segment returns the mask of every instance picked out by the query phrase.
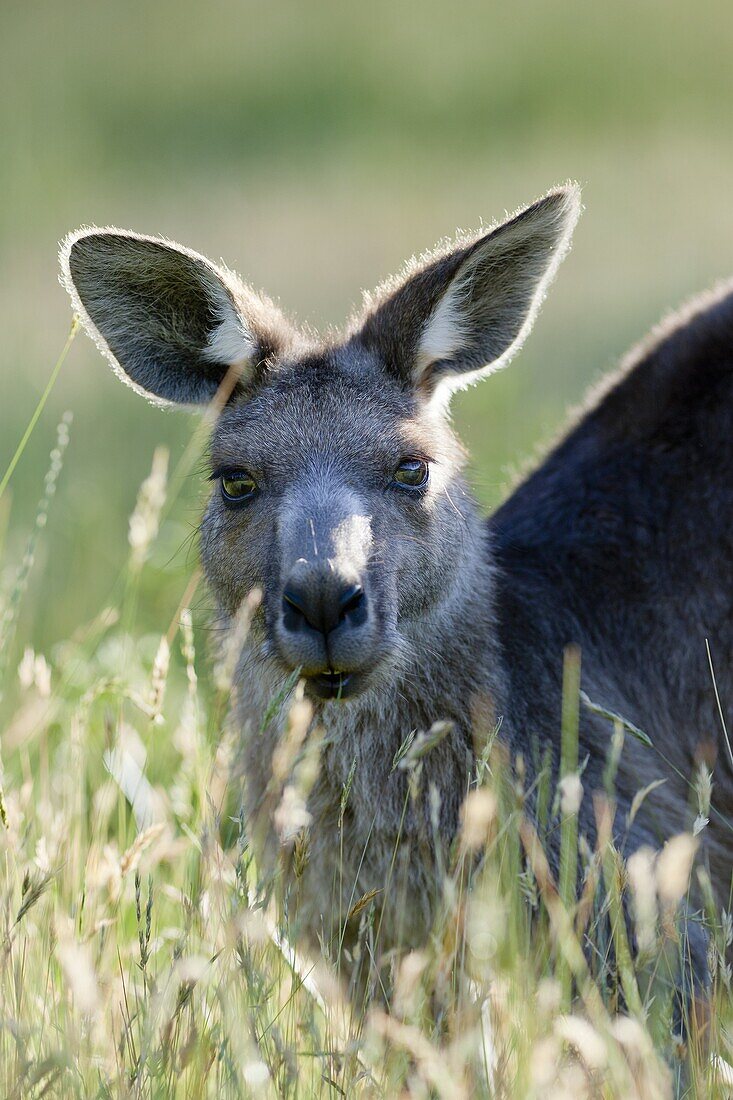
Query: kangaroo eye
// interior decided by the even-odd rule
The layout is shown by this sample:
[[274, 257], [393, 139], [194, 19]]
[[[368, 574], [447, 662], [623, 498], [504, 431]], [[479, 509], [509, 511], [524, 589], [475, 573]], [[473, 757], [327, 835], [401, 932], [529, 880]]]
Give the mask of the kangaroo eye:
[[393, 475], [393, 483], [401, 488], [412, 489], [422, 489], [427, 486], [429, 478], [429, 466], [427, 461], [417, 458], [407, 458], [400, 462]]
[[221, 493], [225, 502], [236, 505], [246, 503], [252, 499], [257, 491], [257, 485], [253, 477], [246, 470], [233, 470], [222, 474], [220, 478]]

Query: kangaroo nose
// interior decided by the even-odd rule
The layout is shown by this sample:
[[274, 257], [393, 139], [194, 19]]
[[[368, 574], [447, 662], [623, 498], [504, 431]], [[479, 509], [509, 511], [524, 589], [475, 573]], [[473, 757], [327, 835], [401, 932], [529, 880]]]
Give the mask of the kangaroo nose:
[[283, 619], [286, 629], [293, 631], [309, 628], [326, 635], [347, 620], [352, 626], [360, 626], [366, 619], [366, 595], [361, 584], [332, 584], [326, 588], [313, 580], [297, 580], [292, 578], [286, 583], [283, 593]]

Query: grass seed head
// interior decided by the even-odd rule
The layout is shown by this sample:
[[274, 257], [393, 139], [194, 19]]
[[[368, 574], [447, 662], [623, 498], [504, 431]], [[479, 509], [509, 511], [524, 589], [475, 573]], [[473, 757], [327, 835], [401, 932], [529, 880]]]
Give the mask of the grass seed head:
[[76, 941], [69, 932], [59, 938], [56, 953], [76, 1007], [79, 1012], [86, 1016], [94, 1016], [100, 1008], [100, 993], [89, 947]]
[[657, 891], [655, 870], [656, 854], [651, 848], [644, 846], [633, 853], [627, 862], [626, 871], [632, 894], [632, 904], [637, 942], [639, 951], [648, 951], [652, 949], [656, 941], [655, 933], [657, 916]]
[[560, 810], [563, 817], [573, 816], [577, 815], [581, 804], [583, 793], [583, 788], [582, 783], [578, 774], [573, 773], [564, 776], [559, 782]]
[[313, 818], [306, 807], [305, 802], [301, 794], [293, 784], [287, 784], [284, 789], [280, 803], [274, 813], [274, 824], [282, 844], [286, 845], [293, 842], [302, 829], [308, 828]]
[[496, 795], [486, 787], [482, 787], [469, 792], [463, 804], [461, 812], [461, 831], [460, 836], [462, 848], [470, 852], [478, 852], [485, 846], [488, 841], [497, 818], [498, 805]]
[[129, 520], [128, 542], [131, 548], [131, 560], [134, 568], [139, 569], [147, 557], [151, 545], [157, 536], [161, 514], [166, 496], [168, 461], [169, 456], [167, 448], [160, 446], [154, 450], [151, 472], [141, 485], [135, 508]]
[[675, 907], [687, 893], [693, 862], [698, 846], [698, 840], [690, 834], [684, 833], [676, 836], [667, 841], [657, 859], [656, 866], [656, 884], [660, 900], [666, 907]]

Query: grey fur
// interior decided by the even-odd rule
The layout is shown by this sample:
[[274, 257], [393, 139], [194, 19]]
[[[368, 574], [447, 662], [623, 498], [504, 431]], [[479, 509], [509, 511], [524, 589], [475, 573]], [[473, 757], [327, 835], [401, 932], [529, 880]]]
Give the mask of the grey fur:
[[[265, 597], [237, 671], [236, 713], [243, 732], [247, 805], [266, 849], [275, 852], [269, 796], [273, 753], [283, 730], [278, 719], [261, 728], [268, 703], [297, 663], [313, 674], [326, 664], [358, 672], [354, 697], [315, 703], [325, 735], [320, 772], [310, 797], [310, 851], [300, 890], [300, 915], [307, 927], [330, 938], [336, 918], [362, 893], [383, 889], [400, 834], [392, 888], [382, 896], [384, 944], [418, 942], [429, 926], [436, 851], [453, 837], [472, 764], [476, 731], [501, 717], [503, 738], [531, 767], [533, 738], [549, 744], [558, 767], [562, 650], [572, 642], [583, 650], [583, 688], [593, 700], [624, 715], [652, 736], [654, 751], [627, 737], [618, 778], [618, 838], [632, 848], [690, 826], [687, 782], [701, 753], [715, 763], [715, 811], [704, 837], [715, 887], [723, 901], [730, 887], [730, 816], [733, 809], [733, 769], [722, 739], [705, 652], [709, 637], [724, 705], [733, 697], [733, 534], [733, 290], [726, 286], [681, 314], [628, 362], [554, 451], [487, 523], [460, 473], [465, 458], [437, 395], [488, 372], [520, 344], [567, 244], [578, 210], [577, 192], [561, 188], [499, 228], [423, 258], [369, 299], [345, 336], [309, 350], [281, 318], [201, 257], [183, 263], [189, 277], [181, 323], [156, 340], [160, 298], [143, 301], [145, 290], [163, 280], [174, 317], [183, 268], [129, 249], [129, 241], [97, 230], [98, 240], [73, 238], [65, 253], [67, 281], [92, 335], [103, 340], [136, 384], [170, 400], [195, 401], [210, 396], [217, 379], [199, 355], [211, 321], [212, 278], [217, 278], [260, 348], [245, 384], [221, 412], [211, 443], [212, 467], [250, 470], [261, 488], [247, 509], [226, 509], [216, 489], [207, 507], [200, 540], [204, 567], [225, 623], [231, 622], [249, 590], [261, 586]], [[283, 624], [283, 587], [296, 573], [326, 601], [356, 578], [365, 588], [369, 614], [325, 636], [287, 634]], [[453, 722], [449, 735], [425, 758], [421, 800], [406, 807], [406, 774], [393, 766], [395, 753], [410, 731], [427, 729], [439, 718]], [[611, 728], [606, 720], [584, 711], [580, 731], [586, 791], [600, 788]], [[389, 486], [401, 457], [418, 454], [433, 458], [431, 487], [422, 496]], [[450, 354], [430, 359], [424, 334], [446, 300], [450, 306]], [[626, 837], [626, 816], [635, 792], [658, 776], [669, 781], [651, 794]], [[343, 865], [336, 868], [341, 798], [354, 770], [344, 818]], [[704, 972], [704, 941], [691, 925], [692, 952], [698, 975]], [[596, 830], [588, 794], [581, 807], [581, 827], [591, 840]], [[430, 824], [437, 805], [439, 838]]]

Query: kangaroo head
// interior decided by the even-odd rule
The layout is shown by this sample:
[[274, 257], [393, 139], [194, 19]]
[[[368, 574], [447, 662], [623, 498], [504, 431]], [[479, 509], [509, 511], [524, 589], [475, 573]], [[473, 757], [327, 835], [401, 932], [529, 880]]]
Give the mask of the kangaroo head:
[[68, 237], [61, 251], [63, 279], [82, 322], [122, 380], [157, 404], [214, 405], [217, 414], [210, 447], [212, 490], [203, 521], [201, 543], [205, 571], [222, 611], [233, 615], [254, 586], [264, 593], [256, 641], [263, 659], [285, 676], [300, 667], [313, 697], [346, 699], [377, 683], [410, 657], [430, 615], [454, 597], [467, 555], [461, 449], [447, 421], [449, 394], [506, 365], [525, 339], [550, 280], [566, 250], [579, 210], [578, 192], [570, 186], [551, 193], [497, 228], [464, 238], [420, 259], [369, 297], [345, 334], [321, 343], [292, 327], [272, 302], [246, 288], [233, 273], [174, 243], [113, 229], [85, 229]]

